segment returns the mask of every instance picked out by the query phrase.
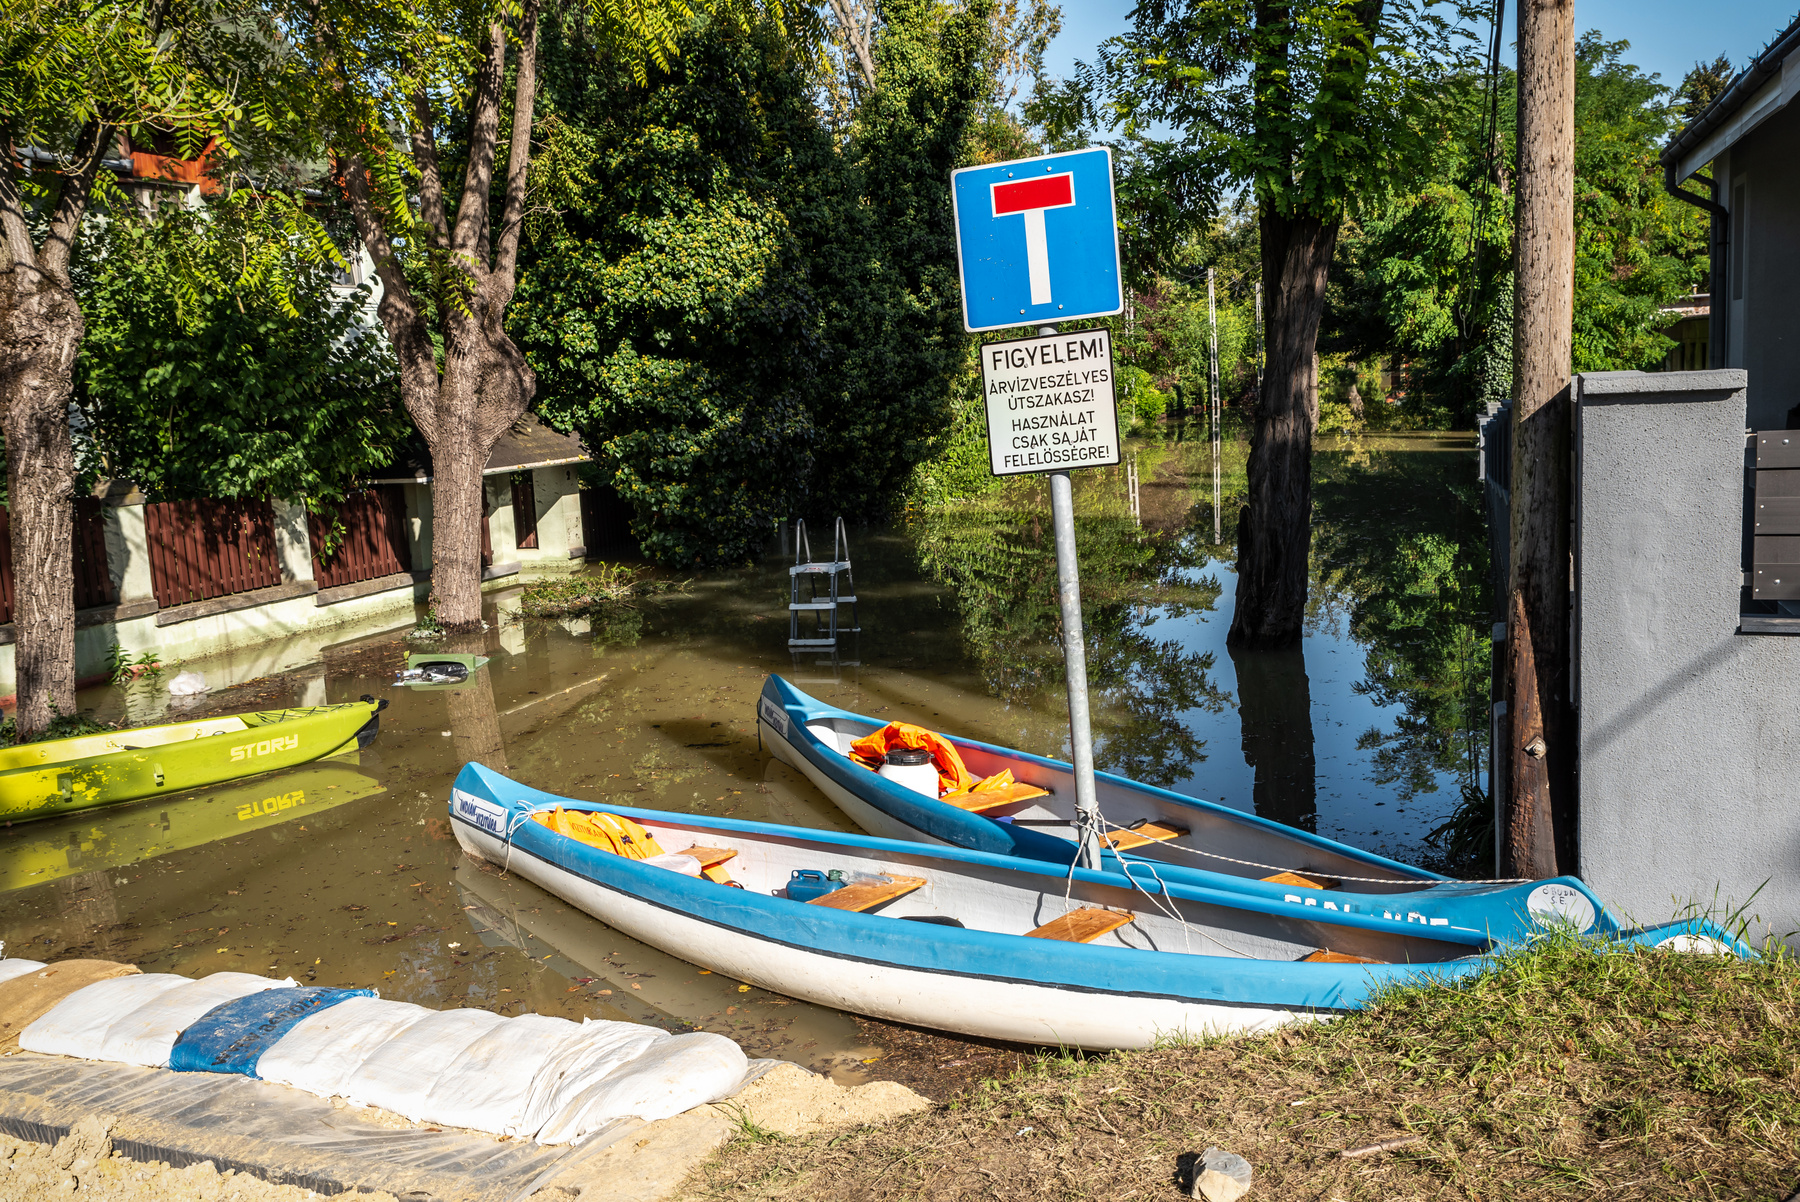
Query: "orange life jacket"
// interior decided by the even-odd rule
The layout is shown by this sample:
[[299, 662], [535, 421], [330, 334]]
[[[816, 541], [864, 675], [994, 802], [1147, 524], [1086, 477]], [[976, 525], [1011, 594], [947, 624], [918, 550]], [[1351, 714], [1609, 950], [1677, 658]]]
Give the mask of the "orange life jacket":
[[884, 727], [853, 743], [849, 753], [852, 759], [877, 772], [883, 764], [887, 751], [901, 749], [916, 749], [930, 752], [938, 772], [940, 794], [969, 789], [976, 781], [963, 762], [954, 745], [940, 735], [915, 725], [899, 722], [891, 722]]
[[553, 831], [594, 847], [633, 859], [640, 860], [663, 854], [663, 850], [653, 836], [642, 826], [625, 817], [604, 813], [566, 810], [559, 806], [551, 810], [534, 813], [533, 818]]

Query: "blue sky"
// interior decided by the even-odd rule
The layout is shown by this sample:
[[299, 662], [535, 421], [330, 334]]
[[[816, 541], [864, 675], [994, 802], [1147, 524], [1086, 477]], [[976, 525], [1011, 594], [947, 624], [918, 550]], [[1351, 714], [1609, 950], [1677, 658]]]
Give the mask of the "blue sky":
[[[1664, 84], [1675, 86], [1698, 59], [1709, 60], [1724, 52], [1739, 70], [1794, 18], [1797, 0], [1576, 0], [1577, 32], [1597, 27], [1608, 40], [1628, 39], [1633, 49], [1624, 57], [1646, 71], [1661, 73]], [[1092, 62], [1098, 42], [1123, 30], [1135, 0], [1062, 0], [1063, 30], [1048, 52], [1046, 67], [1052, 76], [1067, 77], [1078, 59]], [[1506, 24], [1506, 55], [1510, 63], [1517, 0], [1508, 0]]]

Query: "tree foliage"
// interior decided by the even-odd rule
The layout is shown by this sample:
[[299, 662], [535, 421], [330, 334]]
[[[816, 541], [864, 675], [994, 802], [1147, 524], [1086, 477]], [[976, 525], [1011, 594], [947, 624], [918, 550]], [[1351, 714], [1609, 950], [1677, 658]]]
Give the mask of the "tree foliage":
[[769, 25], [748, 31], [719, 21], [696, 24], [679, 40], [680, 59], [640, 87], [606, 46], [559, 25], [546, 45], [546, 85], [564, 182], [531, 247], [511, 328], [540, 376], [540, 411], [559, 428], [579, 430], [635, 513], [634, 530], [649, 554], [678, 566], [741, 561], [766, 540], [774, 520], [792, 515], [875, 517], [890, 512], [913, 469], [937, 447], [949, 422], [951, 388], [968, 354], [959, 323], [947, 175], [965, 154], [990, 28], [985, 4], [958, 10], [927, 0], [886, 3], [874, 46], [876, 77], [840, 146], [817, 110], [805, 63]]
[[[372, 469], [390, 460], [410, 429], [399, 409], [392, 356], [366, 314], [368, 289], [341, 296], [332, 286], [332, 273], [295, 251], [288, 224], [261, 198], [242, 191], [201, 209], [166, 208], [151, 220], [117, 212], [86, 249], [77, 282], [88, 327], [76, 377], [75, 400], [83, 416], [83, 473], [132, 479], [150, 498], [275, 497], [329, 507]], [[246, 262], [260, 264], [259, 275], [283, 277], [279, 288], [252, 287], [244, 280]]]

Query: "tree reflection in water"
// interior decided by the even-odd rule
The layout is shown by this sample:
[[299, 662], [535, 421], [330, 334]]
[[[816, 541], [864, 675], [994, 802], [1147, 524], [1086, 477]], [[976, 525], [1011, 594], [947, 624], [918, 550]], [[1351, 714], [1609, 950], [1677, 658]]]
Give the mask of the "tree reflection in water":
[[1301, 646], [1267, 652], [1228, 648], [1236, 674], [1244, 760], [1254, 769], [1254, 812], [1259, 816], [1309, 831], [1317, 831], [1316, 776], [1310, 689]]

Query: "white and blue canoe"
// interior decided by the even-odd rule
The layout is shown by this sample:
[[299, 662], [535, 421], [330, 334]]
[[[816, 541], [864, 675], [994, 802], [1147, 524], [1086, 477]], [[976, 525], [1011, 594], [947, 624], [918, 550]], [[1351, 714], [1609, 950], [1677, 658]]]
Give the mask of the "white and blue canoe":
[[[1579, 933], [1614, 934], [1623, 930], [1579, 879], [1570, 876], [1525, 882], [1462, 882], [1222, 805], [1097, 771], [1097, 799], [1115, 850], [1105, 852], [1104, 863], [1141, 879], [1158, 878], [1299, 906], [1432, 926], [1476, 929], [1501, 942], [1524, 937], [1548, 924], [1571, 927]], [[1070, 764], [944, 733], [978, 779], [1009, 769], [1017, 781], [1047, 790], [1049, 794], [974, 811], [906, 788], [864, 767], [848, 755], [851, 743], [885, 726], [885, 722], [827, 705], [771, 674], [758, 701], [758, 732], [777, 758], [797, 769], [859, 826], [875, 835], [1065, 864], [1076, 856], [1073, 770]]]
[[[1386, 987], [1463, 977], [1484, 970], [1492, 944], [1482, 932], [1456, 927], [1423, 927], [1184, 884], [1142, 890], [1122, 875], [988, 853], [770, 824], [598, 804], [546, 794], [470, 762], [455, 781], [450, 808], [453, 830], [463, 850], [519, 875], [635, 940], [730, 978], [808, 1001], [893, 1021], [1009, 1041], [1101, 1049], [1151, 1046], [1159, 1040], [1261, 1030], [1300, 1020], [1326, 1018], [1364, 1006]], [[617, 854], [553, 832], [530, 815], [556, 807], [621, 815], [643, 825], [670, 857], [727, 869], [738, 888]], [[851, 885], [812, 901], [786, 896], [794, 872], [841, 872]], [[1642, 941], [1716, 937], [1711, 927], [1692, 922], [1638, 935]]]

